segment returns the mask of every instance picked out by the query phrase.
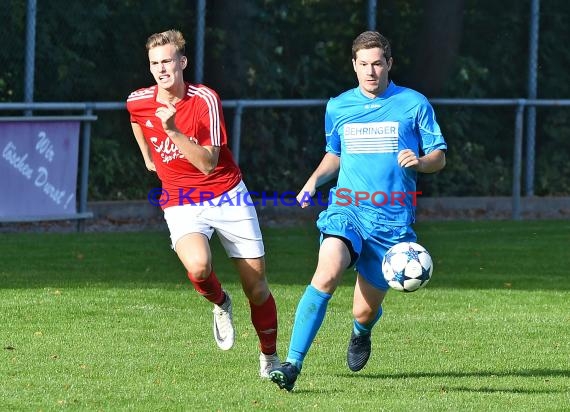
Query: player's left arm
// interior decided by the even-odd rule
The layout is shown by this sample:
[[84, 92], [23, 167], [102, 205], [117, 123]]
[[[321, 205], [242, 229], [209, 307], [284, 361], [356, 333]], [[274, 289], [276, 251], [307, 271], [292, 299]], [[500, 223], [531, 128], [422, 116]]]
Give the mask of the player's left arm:
[[185, 135], [176, 127], [175, 122], [176, 108], [171, 102], [163, 102], [167, 106], [162, 106], [157, 109], [155, 114], [161, 120], [163, 128], [167, 134], [180, 151], [189, 162], [206, 175], [210, 174], [214, 170], [217, 165], [219, 157], [220, 147], [214, 146], [202, 146], [198, 144], [196, 140], [191, 137]]
[[417, 107], [417, 111], [415, 120], [419, 146], [417, 152], [409, 148], [400, 151], [397, 158], [398, 164], [402, 167], [412, 169], [420, 173], [434, 173], [439, 171], [445, 167], [446, 163], [446, 158], [445, 151], [447, 147], [439, 126], [437, 122], [433, 108], [426, 98], [422, 96]]
[[419, 157], [410, 149], [403, 149], [398, 154], [398, 163], [401, 167], [410, 168], [421, 173], [434, 173], [439, 171], [445, 167], [446, 161], [445, 150], [437, 149], [425, 155]]

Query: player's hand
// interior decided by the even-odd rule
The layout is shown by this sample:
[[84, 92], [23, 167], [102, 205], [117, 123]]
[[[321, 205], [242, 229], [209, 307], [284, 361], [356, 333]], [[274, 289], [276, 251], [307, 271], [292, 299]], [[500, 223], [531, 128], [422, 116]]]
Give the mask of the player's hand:
[[411, 168], [415, 170], [419, 170], [420, 160], [416, 155], [411, 149], [402, 149], [398, 154], [397, 159], [399, 166], [406, 168]]
[[300, 191], [296, 197], [297, 202], [301, 207], [302, 208], [306, 208], [306, 207], [311, 205], [312, 203], [312, 198], [315, 194], [316, 193], [316, 189], [310, 189], [302, 188], [304, 189]]
[[176, 130], [175, 121], [176, 109], [174, 105], [169, 101], [161, 102], [167, 106], [162, 106], [158, 107], [155, 113], [156, 117], [160, 119], [163, 127], [166, 132]]

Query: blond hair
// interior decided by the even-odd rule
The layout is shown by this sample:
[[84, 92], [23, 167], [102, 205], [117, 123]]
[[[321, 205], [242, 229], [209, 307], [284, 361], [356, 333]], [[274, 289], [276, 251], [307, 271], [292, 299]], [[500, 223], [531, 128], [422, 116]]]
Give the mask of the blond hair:
[[181, 32], [177, 30], [172, 29], [162, 32], [153, 34], [149, 36], [146, 43], [146, 47], [147, 51], [151, 49], [156, 47], [165, 45], [170, 44], [174, 46], [180, 55], [185, 55], [185, 46], [186, 42]]

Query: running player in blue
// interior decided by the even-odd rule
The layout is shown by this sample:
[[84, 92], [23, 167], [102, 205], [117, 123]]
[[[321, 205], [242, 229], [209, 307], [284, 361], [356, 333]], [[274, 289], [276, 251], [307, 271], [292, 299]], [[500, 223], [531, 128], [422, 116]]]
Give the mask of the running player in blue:
[[357, 272], [353, 300], [353, 322], [347, 354], [348, 368], [356, 373], [366, 365], [371, 353], [371, 331], [382, 315], [382, 303], [388, 288], [381, 271], [382, 258], [389, 247], [399, 242], [417, 240], [412, 225], [415, 220], [416, 188], [417, 173], [435, 173], [445, 166], [446, 145], [432, 107], [426, 97], [411, 89], [398, 86], [388, 79], [393, 62], [389, 41], [377, 32], [368, 31], [361, 34], [354, 40], [352, 48], [352, 63], [358, 79], [358, 87], [349, 90], [328, 101], [325, 115], [326, 153], [321, 162], [297, 196], [297, 200], [302, 207], [309, 205], [318, 187], [338, 176], [337, 185], [331, 189], [328, 208], [320, 214], [317, 223], [321, 236], [317, 268], [297, 307], [287, 359], [282, 365], [270, 372], [270, 377], [280, 388], [291, 391], [302, 368], [305, 357], [324, 319], [328, 303], [340, 282], [343, 272], [353, 266]]

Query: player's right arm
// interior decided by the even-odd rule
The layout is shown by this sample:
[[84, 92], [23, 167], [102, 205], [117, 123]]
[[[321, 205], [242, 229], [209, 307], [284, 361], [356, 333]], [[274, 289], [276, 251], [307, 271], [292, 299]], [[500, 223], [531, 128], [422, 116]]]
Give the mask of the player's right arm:
[[309, 199], [314, 196], [318, 187], [336, 177], [340, 168], [340, 157], [335, 154], [327, 152], [323, 158], [320, 164], [309, 178], [297, 196], [297, 201], [303, 209], [310, 204]]
[[156, 172], [156, 167], [152, 159], [150, 149], [144, 137], [143, 132], [141, 126], [137, 123], [132, 122], [131, 124], [134, 135], [142, 155], [145, 163], [146, 168], [150, 171]]

